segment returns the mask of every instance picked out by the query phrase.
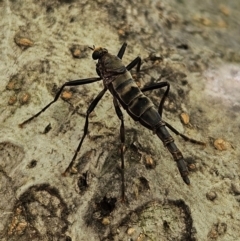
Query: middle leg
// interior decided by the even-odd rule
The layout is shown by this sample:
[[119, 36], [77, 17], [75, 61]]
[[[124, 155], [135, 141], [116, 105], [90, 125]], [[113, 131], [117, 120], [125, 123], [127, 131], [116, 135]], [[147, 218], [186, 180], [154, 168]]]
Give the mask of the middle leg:
[[90, 114], [94, 109], [98, 103], [105, 93], [107, 89], [108, 88], [104, 88], [98, 95], [91, 103], [87, 110], [86, 116], [84, 129], [84, 133], [78, 146], [72, 159], [70, 163], [66, 169], [63, 174], [64, 176], [72, 169], [73, 165], [78, 153], [79, 152], [82, 145], [84, 139], [87, 134], [88, 130], [88, 119]]
[[116, 113], [118, 117], [121, 121], [120, 131], [121, 147], [121, 168], [122, 186], [122, 201], [125, 201], [125, 185], [124, 168], [124, 157], [125, 139], [125, 134], [124, 121], [122, 112], [116, 98], [114, 97], [113, 101]]

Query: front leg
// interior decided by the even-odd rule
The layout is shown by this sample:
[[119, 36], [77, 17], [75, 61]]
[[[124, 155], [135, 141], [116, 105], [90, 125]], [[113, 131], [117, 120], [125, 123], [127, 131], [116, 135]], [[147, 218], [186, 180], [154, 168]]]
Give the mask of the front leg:
[[93, 83], [102, 79], [100, 77], [96, 77], [94, 78], [80, 79], [67, 82], [63, 84], [57, 93], [53, 101], [52, 101], [44, 107], [44, 108], [34, 115], [20, 124], [19, 125], [21, 128], [26, 124], [30, 122], [32, 120], [37, 117], [43, 112], [50, 107], [53, 103], [57, 101], [60, 95], [64, 88], [64, 87], [69, 86], [78, 86]]

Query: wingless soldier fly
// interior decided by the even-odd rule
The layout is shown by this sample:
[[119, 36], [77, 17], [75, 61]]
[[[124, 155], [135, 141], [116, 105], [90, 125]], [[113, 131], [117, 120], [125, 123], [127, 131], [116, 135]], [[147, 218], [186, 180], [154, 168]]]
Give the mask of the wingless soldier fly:
[[[120, 106], [124, 108], [133, 120], [141, 123], [145, 127], [153, 131], [160, 139], [170, 152], [177, 164], [179, 171], [184, 182], [189, 185], [190, 181], [188, 177], [188, 170], [182, 154], [175, 144], [173, 138], [169, 133], [167, 129], [168, 128], [176, 134], [181, 136], [184, 139], [198, 144], [205, 145], [205, 143], [190, 138], [180, 133], [168, 123], [162, 120], [163, 105], [168, 94], [170, 87], [169, 82], [160, 82], [140, 89], [135, 82], [129, 71], [134, 67], [137, 66], [137, 72], [140, 72], [141, 61], [141, 57], [136, 57], [129, 65], [125, 66], [121, 60], [124, 54], [127, 44], [124, 43], [118, 53], [117, 56], [110, 54], [106, 48], [98, 47], [99, 48], [89, 47], [93, 51], [92, 58], [98, 61], [96, 65], [96, 71], [99, 77], [74, 80], [63, 84], [57, 93], [53, 101], [48, 104], [39, 112], [19, 125], [21, 128], [23, 126], [38, 116], [47, 109], [55, 102], [57, 101], [65, 86], [76, 86], [88, 84], [103, 80], [103, 89], [91, 103], [87, 110], [83, 135], [72, 159], [70, 163], [63, 174], [64, 176], [72, 169], [74, 162], [81, 147], [84, 139], [88, 131], [88, 122], [89, 116], [96, 106], [107, 90], [109, 90], [113, 97], [113, 102], [116, 113], [121, 122], [120, 130], [121, 148], [121, 165], [122, 187], [122, 199], [125, 199], [124, 166], [124, 154], [125, 132], [123, 115]], [[144, 93], [146, 91], [162, 88], [167, 87], [157, 109], [153, 103]]]

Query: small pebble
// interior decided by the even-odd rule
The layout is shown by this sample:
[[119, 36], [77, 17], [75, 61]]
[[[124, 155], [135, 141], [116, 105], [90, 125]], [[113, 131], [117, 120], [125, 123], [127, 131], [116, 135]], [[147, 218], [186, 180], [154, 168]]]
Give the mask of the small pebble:
[[129, 236], [133, 234], [135, 231], [135, 229], [133, 228], [128, 228], [127, 233]]
[[209, 26], [213, 23], [212, 22], [209, 18], [203, 16], [195, 15], [193, 18], [195, 21], [200, 23], [205, 26]]
[[224, 15], [228, 16], [230, 14], [230, 10], [226, 5], [220, 4], [219, 9]]
[[10, 105], [14, 105], [16, 103], [17, 99], [18, 98], [14, 95], [15, 96], [11, 96], [8, 101], [9, 106]]
[[209, 18], [204, 17], [203, 18], [202, 17], [200, 21], [203, 25], [207, 26], [209, 26], [213, 23], [212, 22]]
[[229, 149], [231, 146], [232, 145], [228, 142], [223, 140], [224, 139], [219, 138], [214, 141], [214, 146], [216, 149], [221, 151]]
[[151, 169], [155, 168], [156, 165], [151, 156], [147, 155], [145, 158], [145, 164], [146, 168]]
[[33, 46], [33, 41], [27, 38], [23, 37], [15, 37], [14, 40], [17, 45], [21, 47], [26, 48]]
[[72, 54], [73, 54], [74, 57], [79, 57], [81, 54], [81, 50], [79, 49], [75, 49]]
[[70, 171], [71, 174], [75, 174], [79, 172], [78, 171], [75, 167], [72, 167]]
[[110, 221], [108, 217], [104, 217], [102, 220], [102, 224], [105, 225], [109, 225], [110, 223]]
[[136, 240], [137, 241], [143, 241], [145, 238], [145, 234], [141, 233]]
[[26, 92], [22, 94], [21, 95], [19, 99], [19, 101], [21, 104], [25, 104], [29, 102], [30, 98], [31, 97], [29, 93]]
[[26, 228], [28, 224], [26, 221], [22, 221], [24, 222], [19, 222], [16, 228], [16, 230], [19, 235], [22, 234], [23, 234], [23, 233]]
[[72, 98], [72, 94], [73, 95], [71, 91], [64, 91], [61, 96], [62, 99], [64, 100], [68, 100]]
[[186, 113], [182, 113], [180, 116], [180, 118], [183, 124], [185, 124], [185, 125], [189, 123], [189, 119], [190, 119], [188, 114]]
[[212, 191], [210, 191], [206, 193], [206, 195], [207, 199], [211, 201], [215, 200], [217, 196], [216, 192]]
[[189, 170], [192, 171], [196, 171], [197, 167], [195, 163], [192, 163], [187, 165]]
[[70, 49], [71, 52], [73, 57], [76, 58], [84, 58], [88, 56], [88, 52], [89, 48], [83, 45], [73, 45]]
[[123, 29], [119, 29], [118, 32], [119, 35], [121, 36], [125, 36], [125, 31]]
[[16, 83], [17, 82], [12, 80], [10, 81], [9, 81], [6, 87], [7, 90], [13, 90], [15, 87]]
[[20, 215], [22, 212], [22, 208], [18, 208], [20, 207], [16, 208], [16, 212], [15, 210], [16, 214], [16, 215]]

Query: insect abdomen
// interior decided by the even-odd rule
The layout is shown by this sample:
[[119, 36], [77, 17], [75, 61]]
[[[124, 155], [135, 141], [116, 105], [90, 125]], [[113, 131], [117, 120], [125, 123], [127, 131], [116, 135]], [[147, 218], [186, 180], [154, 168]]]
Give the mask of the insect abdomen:
[[141, 92], [137, 85], [128, 71], [125, 72], [125, 73], [118, 76], [112, 83], [112, 87], [114, 92], [122, 106], [135, 121], [139, 121], [141, 124], [150, 129], [153, 129], [154, 126], [158, 124], [161, 118], [151, 100]]
[[113, 93], [114, 96], [118, 99], [122, 106], [135, 121], [139, 121], [142, 125], [155, 132], [159, 138], [168, 149], [177, 163], [178, 168], [183, 179], [186, 184], [190, 184], [188, 177], [188, 170], [183, 158], [182, 154], [175, 144], [173, 139], [166, 128], [165, 124], [162, 120], [160, 115], [151, 100], [146, 96], [142, 92], [138, 87], [132, 78], [129, 72], [127, 71], [123, 74], [119, 75], [111, 82], [110, 89]]

